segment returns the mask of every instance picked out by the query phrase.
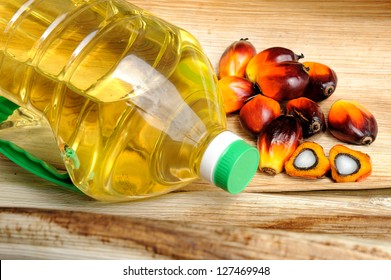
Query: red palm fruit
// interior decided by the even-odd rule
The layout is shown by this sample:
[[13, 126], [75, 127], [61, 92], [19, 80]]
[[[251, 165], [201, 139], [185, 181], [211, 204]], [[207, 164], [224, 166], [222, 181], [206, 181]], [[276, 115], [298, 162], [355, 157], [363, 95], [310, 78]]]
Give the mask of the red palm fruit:
[[240, 111], [239, 118], [241, 124], [243, 128], [251, 134], [255, 135], [259, 134], [266, 125], [279, 116], [281, 112], [280, 108], [280, 104], [276, 101], [272, 99], [262, 95], [257, 95], [247, 102], [245, 104]]
[[246, 79], [234, 76], [228, 76], [221, 79], [217, 82], [217, 90], [222, 97], [225, 111], [227, 114], [235, 112], [241, 109], [248, 98], [255, 94], [255, 90], [252, 83]]
[[318, 133], [325, 132], [327, 128], [324, 114], [319, 105], [315, 102], [309, 99], [304, 97], [299, 98], [290, 100], [286, 105], [286, 113], [293, 116], [297, 118], [302, 126], [303, 132], [303, 137], [306, 138], [310, 137]]
[[302, 96], [309, 82], [309, 75], [304, 65], [298, 62], [282, 62], [270, 65], [262, 71], [258, 73], [256, 83], [260, 89], [263, 95], [269, 97], [278, 101], [288, 100], [298, 98]]
[[219, 61], [218, 68], [218, 73], [219, 79], [229, 76], [233, 76], [244, 77], [246, 68], [248, 63], [251, 59], [256, 53], [255, 47], [246, 39], [241, 39], [240, 41], [236, 41], [226, 48]]
[[264, 50], [254, 56], [250, 61], [247, 66], [246, 71], [246, 77], [255, 84], [256, 78], [259, 72], [269, 65], [272, 64], [288, 61], [298, 61], [305, 56], [303, 54], [299, 55], [295, 54], [292, 50], [286, 48], [280, 47], [273, 47]]
[[309, 83], [305, 91], [303, 96], [304, 96], [316, 102], [324, 100], [331, 96], [334, 92], [336, 88], [338, 80], [335, 71], [326, 65], [320, 63], [314, 62], [302, 62], [309, 70], [308, 71], [310, 78]]
[[371, 112], [355, 101], [339, 100], [334, 103], [330, 109], [328, 117], [328, 124], [330, 132], [333, 136], [341, 141], [352, 144], [361, 145], [369, 145], [376, 139], [378, 131], [377, 121]]
[[302, 129], [300, 124], [293, 116], [281, 115], [269, 123], [261, 133], [258, 138], [257, 145], [260, 155], [259, 169], [263, 172], [269, 175], [275, 175], [283, 171], [285, 162], [290, 158], [302, 140]]

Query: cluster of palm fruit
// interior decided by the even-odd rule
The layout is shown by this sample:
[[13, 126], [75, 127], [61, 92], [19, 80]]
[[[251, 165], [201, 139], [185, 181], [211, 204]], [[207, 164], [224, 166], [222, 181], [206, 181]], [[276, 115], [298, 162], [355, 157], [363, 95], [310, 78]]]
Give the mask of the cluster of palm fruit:
[[260, 155], [259, 168], [261, 172], [271, 175], [275, 175], [285, 170], [288, 175], [309, 178], [319, 178], [331, 173], [332, 178], [337, 182], [361, 181], [371, 174], [372, 170], [370, 157], [366, 154], [349, 148], [340, 144], [334, 146], [327, 157], [320, 145], [307, 139], [328, 129], [335, 138], [346, 143], [360, 145], [370, 145], [376, 138], [378, 130], [377, 123], [372, 113], [355, 101], [341, 100], [334, 102], [329, 111], [327, 121], [319, 103], [332, 95], [336, 89], [338, 80], [335, 71], [328, 66], [318, 62], [299, 62], [304, 58], [303, 54], [298, 55], [288, 48], [280, 47], [273, 47], [257, 52], [253, 44], [246, 39], [242, 39], [229, 45], [221, 56], [218, 66], [218, 90], [223, 97], [225, 113], [239, 113], [239, 119], [242, 126], [249, 134], [257, 138], [257, 145]]

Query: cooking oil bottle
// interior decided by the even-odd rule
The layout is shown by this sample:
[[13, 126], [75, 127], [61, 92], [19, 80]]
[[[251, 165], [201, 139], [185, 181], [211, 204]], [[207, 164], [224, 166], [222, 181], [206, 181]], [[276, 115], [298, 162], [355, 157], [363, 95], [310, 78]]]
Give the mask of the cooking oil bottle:
[[123, 0], [6, 0], [0, 2], [0, 95], [41, 117], [52, 130], [68, 173], [74, 185], [84, 193], [98, 200], [115, 201], [138, 199], [167, 193], [201, 178], [232, 193], [238, 193], [248, 184], [257, 169], [258, 161], [258, 151], [233, 133], [226, 130], [226, 121], [220, 98], [216, 93], [216, 79], [209, 61], [196, 39], [186, 31], [168, 23]]

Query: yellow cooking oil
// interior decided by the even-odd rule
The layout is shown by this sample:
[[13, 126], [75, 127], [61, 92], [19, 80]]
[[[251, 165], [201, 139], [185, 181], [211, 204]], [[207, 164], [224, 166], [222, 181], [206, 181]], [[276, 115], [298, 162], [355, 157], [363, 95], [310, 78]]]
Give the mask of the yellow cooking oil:
[[226, 128], [225, 118], [220, 99], [215, 93], [216, 79], [209, 61], [195, 38], [187, 32], [166, 22], [123, 0], [9, 0], [0, 2], [0, 92], [2, 96], [41, 116], [52, 130], [67, 170], [74, 184], [86, 194], [98, 200], [111, 201], [129, 200], [153, 196], [174, 190], [199, 178], [201, 159], [210, 142]]

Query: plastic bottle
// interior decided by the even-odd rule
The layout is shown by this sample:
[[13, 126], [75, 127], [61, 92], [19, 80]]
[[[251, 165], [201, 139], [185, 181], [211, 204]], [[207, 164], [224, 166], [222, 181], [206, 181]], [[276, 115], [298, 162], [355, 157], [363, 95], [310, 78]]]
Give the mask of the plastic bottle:
[[169, 192], [201, 178], [232, 193], [238, 193], [248, 184], [257, 169], [258, 151], [234, 134], [226, 130], [226, 121], [220, 98], [215, 92], [216, 78], [209, 61], [195, 38], [184, 30], [168, 23], [125, 1], [119, 0], [7, 0], [0, 2], [0, 94], [18, 105], [34, 112], [46, 120], [53, 132], [65, 165], [74, 185], [86, 194], [98, 200], [111, 201], [129, 200], [153, 196]]

